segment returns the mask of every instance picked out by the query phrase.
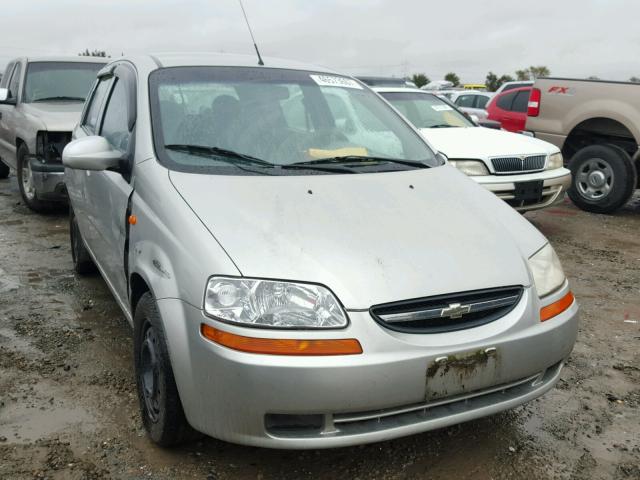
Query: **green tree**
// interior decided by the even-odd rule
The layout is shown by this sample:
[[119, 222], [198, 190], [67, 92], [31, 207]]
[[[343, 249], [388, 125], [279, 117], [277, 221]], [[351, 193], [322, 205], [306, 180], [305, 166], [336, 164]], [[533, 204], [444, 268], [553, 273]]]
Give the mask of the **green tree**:
[[550, 76], [551, 73], [549, 68], [545, 66], [532, 66], [528, 69], [533, 80], [534, 80], [541, 77], [546, 77]]
[[102, 50], [99, 50], [95, 49], [90, 51], [89, 49], [85, 49], [85, 51], [78, 54], [80, 56], [84, 56], [105, 57], [109, 57], [110, 59], [110, 55], [107, 55], [106, 51]]
[[411, 80], [419, 88], [429, 83], [430, 83], [430, 79], [424, 74], [422, 73], [418, 73], [420, 74], [416, 74], [412, 75]]
[[455, 88], [456, 87], [459, 86], [460, 82], [458, 75], [452, 72], [448, 72], [444, 77], [444, 80], [451, 82]]
[[486, 77], [485, 82], [488, 91], [494, 92], [500, 88], [503, 84], [507, 82], [514, 81], [513, 77], [509, 75], [503, 75], [499, 78], [494, 72], [489, 72]]
[[634, 76], [632, 76], [629, 80], [630, 82], [635, 83], [640, 83], [640, 77]]
[[525, 70], [516, 70], [515, 74], [518, 81], [523, 81], [530, 80], [531, 74], [529, 70], [527, 69], [523, 69]]

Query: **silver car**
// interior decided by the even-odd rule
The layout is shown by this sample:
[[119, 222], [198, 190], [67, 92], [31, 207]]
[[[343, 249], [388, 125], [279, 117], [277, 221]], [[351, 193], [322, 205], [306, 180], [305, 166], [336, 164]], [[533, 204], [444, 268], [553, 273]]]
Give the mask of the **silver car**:
[[[63, 157], [71, 208], [71, 240], [75, 271], [84, 274], [98, 267], [134, 330], [135, 367], [142, 418], [150, 437], [160, 445], [174, 445], [199, 432], [234, 443], [277, 448], [323, 448], [374, 442], [430, 430], [496, 413], [540, 396], [554, 386], [576, 339], [578, 308], [554, 250], [536, 229], [498, 198], [446, 163], [394, 109], [359, 81], [322, 68], [269, 59], [260, 67], [252, 56], [166, 55], [120, 59], [103, 68]], [[357, 112], [351, 121], [344, 120], [343, 109]]]

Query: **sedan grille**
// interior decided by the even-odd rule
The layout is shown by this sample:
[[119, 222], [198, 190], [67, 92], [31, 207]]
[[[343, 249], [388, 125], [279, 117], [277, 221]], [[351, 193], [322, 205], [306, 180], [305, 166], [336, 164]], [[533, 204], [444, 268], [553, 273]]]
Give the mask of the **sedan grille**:
[[544, 169], [546, 159], [546, 155], [532, 155], [530, 156], [520, 157], [516, 156], [492, 158], [491, 161], [495, 172], [499, 174], [508, 173], [517, 173], [538, 171]]
[[523, 289], [519, 286], [514, 286], [444, 295], [384, 304], [371, 307], [370, 313], [377, 322], [388, 329], [408, 333], [440, 333], [460, 330], [479, 326], [493, 321], [509, 313], [518, 303], [522, 295]]

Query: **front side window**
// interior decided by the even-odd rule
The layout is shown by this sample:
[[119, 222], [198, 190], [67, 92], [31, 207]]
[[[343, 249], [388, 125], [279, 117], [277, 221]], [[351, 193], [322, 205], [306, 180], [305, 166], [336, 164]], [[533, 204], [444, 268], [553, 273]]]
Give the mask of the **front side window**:
[[[156, 70], [149, 77], [152, 121], [154, 126], [154, 141], [160, 162], [169, 168], [184, 171], [225, 174], [254, 173], [258, 169], [268, 175], [308, 174], [291, 166], [311, 165], [315, 162], [339, 162], [348, 157], [354, 160], [370, 159], [366, 166], [364, 160], [355, 171], [387, 171], [393, 163], [394, 170], [411, 168], [412, 162], [417, 162], [415, 168], [424, 168], [442, 163], [419, 136], [378, 96], [350, 78], [304, 71], [247, 67], [176, 67]], [[340, 168], [325, 166], [314, 173], [332, 173]]]
[[100, 134], [103, 137], [116, 149], [122, 152], [126, 152], [128, 148], [130, 134], [128, 126], [128, 104], [126, 86], [123, 81], [116, 79], [111, 95], [106, 106]]
[[8, 99], [15, 100], [18, 98], [19, 88], [22, 66], [20, 63], [17, 63], [14, 70], [8, 86]]
[[477, 95], [476, 97], [476, 101], [475, 108], [484, 109], [485, 109], [490, 98], [486, 96], [482, 95]]
[[6, 88], [7, 85], [11, 76], [12, 71], [15, 64], [15, 62], [10, 62], [7, 66], [5, 70], [4, 74], [0, 80], [0, 88]]
[[104, 66], [100, 63], [68, 62], [33, 62], [28, 65], [23, 103], [61, 101], [69, 101], [84, 102], [95, 80], [98, 71]]
[[86, 128], [92, 132], [97, 132], [97, 126], [100, 110], [110, 86], [112, 78], [110, 77], [102, 77], [99, 81], [94, 91], [87, 110], [83, 124]]
[[410, 92], [381, 93], [385, 100], [386, 99], [397, 109], [417, 128], [436, 128], [459, 127], [469, 127], [474, 126], [467, 118], [448, 103], [434, 95], [428, 93]]

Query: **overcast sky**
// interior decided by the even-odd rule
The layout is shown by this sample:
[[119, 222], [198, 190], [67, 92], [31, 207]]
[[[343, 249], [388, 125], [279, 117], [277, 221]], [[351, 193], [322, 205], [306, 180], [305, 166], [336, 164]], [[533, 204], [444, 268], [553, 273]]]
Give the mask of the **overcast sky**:
[[[400, 75], [424, 72], [433, 80], [440, 79], [449, 71], [454, 71], [466, 82], [483, 81], [489, 69], [499, 75], [532, 65], [548, 65], [553, 75], [583, 77], [594, 75], [604, 79], [627, 80], [631, 75], [640, 76], [640, 29], [637, 22], [640, 17], [640, 0], [537, 0], [532, 2], [495, 0], [243, 0], [263, 55], [287, 58], [323, 65], [350, 74]], [[0, 16], [0, 68], [16, 55], [75, 54], [86, 48], [106, 50], [112, 56], [145, 52], [204, 51], [251, 53], [252, 47], [237, 0], [3, 0]]]

